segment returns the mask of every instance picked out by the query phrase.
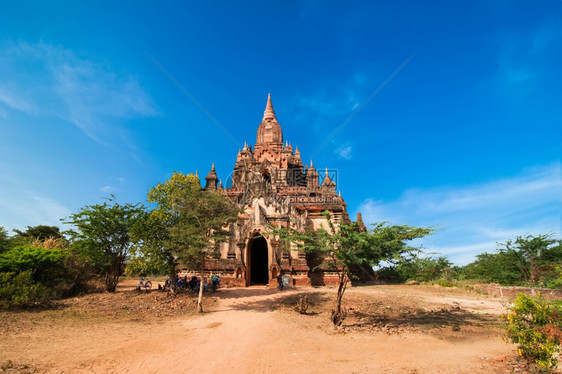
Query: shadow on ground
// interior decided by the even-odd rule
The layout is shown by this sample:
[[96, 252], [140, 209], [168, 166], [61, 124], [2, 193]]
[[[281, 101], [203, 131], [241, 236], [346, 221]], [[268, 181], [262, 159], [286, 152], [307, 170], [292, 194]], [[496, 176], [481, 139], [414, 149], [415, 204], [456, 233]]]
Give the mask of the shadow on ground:
[[[246, 288], [244, 289], [224, 289], [217, 292], [216, 297], [223, 300], [229, 300], [233, 301], [221, 308], [217, 308], [216, 312], [231, 310], [248, 311], [269, 312], [285, 308], [293, 308], [302, 296], [308, 295], [309, 301], [311, 308], [324, 303], [329, 300], [329, 296], [322, 292], [309, 290], [301, 291], [292, 289], [290, 290], [279, 291], [275, 289]], [[315, 314], [311, 312], [308, 314]]]
[[427, 310], [402, 311], [398, 313], [389, 312], [389, 313], [380, 312], [350, 311], [348, 318], [344, 324], [345, 327], [354, 328], [375, 327], [389, 329], [394, 329], [409, 328], [424, 331], [436, 329], [444, 329], [448, 328], [453, 331], [467, 331], [467, 328], [473, 331], [475, 331], [498, 326], [498, 320], [497, 316], [486, 314], [476, 314], [470, 311], [464, 310], [458, 307], [444, 307]]

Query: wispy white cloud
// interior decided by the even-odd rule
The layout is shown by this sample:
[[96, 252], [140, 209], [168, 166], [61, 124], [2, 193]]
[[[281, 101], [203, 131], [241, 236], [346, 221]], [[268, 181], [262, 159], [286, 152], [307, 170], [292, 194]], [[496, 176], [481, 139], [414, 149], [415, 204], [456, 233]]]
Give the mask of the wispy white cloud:
[[513, 68], [507, 67], [509, 68], [505, 68], [504, 74], [508, 83], [515, 83], [524, 82], [537, 77], [538, 73], [534, 71], [530, 71], [529, 69], [525, 68]]
[[111, 186], [104, 186], [99, 188], [100, 192], [107, 193], [109, 193], [113, 191], [115, 189]]
[[44, 43], [33, 44], [22, 42], [5, 42], [0, 45], [0, 61], [2, 65], [0, 72], [0, 103], [14, 110], [21, 111], [34, 116], [53, 116], [71, 122], [82, 130], [86, 135], [100, 143], [105, 143], [113, 136], [120, 133], [114, 130], [125, 120], [156, 115], [156, 109], [150, 97], [141, 87], [137, 79], [127, 74], [119, 74], [106, 64], [79, 56], [69, 49]]
[[48, 193], [38, 192], [39, 187], [42, 183], [37, 183], [33, 186], [22, 178], [16, 175], [15, 171], [16, 167], [10, 163], [0, 161], [0, 207], [0, 225], [8, 230], [15, 229], [25, 229], [26, 226], [47, 225], [61, 226], [60, 219], [67, 217], [71, 214], [71, 210], [63, 203]]
[[554, 25], [544, 25], [539, 29], [534, 32], [531, 36], [530, 48], [529, 49], [529, 54], [534, 54], [541, 53], [547, 49], [551, 48], [553, 45], [557, 45], [557, 41], [562, 38], [562, 29], [560, 28], [558, 22]]
[[105, 194], [115, 193], [121, 191], [122, 191], [122, 187], [125, 183], [126, 182], [126, 178], [122, 177], [117, 177], [119, 178], [116, 178], [117, 185], [106, 185], [99, 188], [99, 191]]
[[545, 64], [549, 64], [552, 61], [556, 61], [553, 54], [557, 51], [556, 47], [562, 43], [562, 32], [558, 25], [550, 25], [546, 24], [537, 29], [522, 35], [515, 35], [505, 39], [504, 45], [499, 56], [498, 67], [498, 77], [512, 89], [515, 84], [519, 90], [526, 85], [531, 85], [541, 78], [552, 79], [551, 75], [547, 76], [542, 72], [553, 70], [545, 68]]
[[20, 189], [16, 193], [0, 195], [0, 226], [10, 230], [16, 228], [23, 229], [27, 226], [44, 225], [62, 226], [60, 220], [70, 215], [72, 211], [59, 202], [49, 197], [43, 196], [35, 192], [28, 189]]
[[331, 85], [319, 88], [316, 92], [303, 95], [296, 96], [294, 100], [296, 108], [295, 113], [305, 113], [305, 115], [309, 115], [327, 117], [335, 117], [349, 114], [360, 105], [361, 101], [365, 99], [367, 79], [367, 76], [361, 73], [357, 73], [342, 82], [334, 82], [335, 87]]
[[29, 112], [31, 109], [31, 105], [26, 101], [23, 98], [19, 97], [13, 92], [8, 91], [6, 88], [0, 87], [0, 102], [2, 102], [6, 105], [14, 109], [26, 112]]
[[389, 221], [393, 223], [426, 226], [436, 226], [439, 230], [432, 236], [424, 240], [424, 246], [450, 256], [453, 261], [465, 263], [473, 260], [475, 255], [484, 251], [494, 251], [496, 242], [502, 242], [518, 235], [546, 233], [560, 233], [561, 190], [560, 163], [531, 169], [513, 177], [502, 179], [476, 185], [439, 187], [427, 189], [412, 189], [405, 191], [396, 201], [384, 201], [372, 199], [365, 200], [359, 208], [366, 222]]
[[352, 157], [352, 146], [348, 144], [343, 144], [334, 151], [338, 156], [340, 158], [347, 159], [345, 160], [350, 160]]
[[[327, 145], [338, 157], [349, 160], [352, 156], [352, 147], [340, 138], [337, 144], [332, 139], [339, 130], [347, 123], [346, 119], [350, 118], [353, 112], [358, 109], [369, 95], [372, 88], [369, 84], [369, 77], [362, 73], [356, 73], [342, 80], [326, 82], [312, 92], [296, 94], [292, 101], [295, 121], [305, 123], [311, 130], [311, 136], [317, 136], [320, 146], [316, 153]], [[339, 145], [343, 142], [343, 146]]]

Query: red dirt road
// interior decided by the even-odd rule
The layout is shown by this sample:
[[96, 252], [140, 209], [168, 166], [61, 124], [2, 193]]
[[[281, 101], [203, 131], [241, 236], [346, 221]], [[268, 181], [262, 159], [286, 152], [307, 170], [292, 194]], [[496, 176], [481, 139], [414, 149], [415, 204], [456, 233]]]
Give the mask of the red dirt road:
[[[307, 292], [328, 305], [334, 297], [334, 290], [305, 288], [280, 292], [261, 288], [219, 289], [216, 301], [208, 299], [205, 307], [211, 311], [201, 316], [186, 315], [147, 319], [87, 317], [81, 311], [74, 317], [72, 310], [61, 319], [57, 313], [50, 319], [48, 311], [41, 311], [36, 323], [25, 323], [22, 328], [13, 327], [23, 315], [4, 313], [0, 346], [0, 363], [10, 362], [19, 365], [21, 372], [70, 373], [328, 373], [483, 373], [510, 372], [500, 364], [516, 348], [503, 342], [493, 324], [467, 318], [485, 316], [492, 322], [503, 311], [502, 300], [444, 289], [434, 291], [431, 287], [374, 286], [349, 289], [347, 296], [351, 301], [352, 311], [342, 332], [330, 327], [329, 319], [319, 302], [311, 307], [313, 315], [300, 315], [291, 309], [289, 300]], [[410, 317], [397, 324], [387, 321], [376, 329], [364, 329], [372, 325], [360, 311], [361, 303], [379, 299], [379, 308], [386, 308], [384, 300], [396, 302], [395, 309], [412, 311]], [[453, 324], [439, 325], [427, 316], [456, 318]]]

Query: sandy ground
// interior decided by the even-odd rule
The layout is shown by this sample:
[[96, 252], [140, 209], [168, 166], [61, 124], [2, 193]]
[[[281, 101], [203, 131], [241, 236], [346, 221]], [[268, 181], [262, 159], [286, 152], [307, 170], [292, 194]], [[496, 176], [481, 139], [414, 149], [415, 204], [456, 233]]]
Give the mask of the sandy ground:
[[[421, 286], [370, 286], [350, 288], [345, 296], [350, 311], [343, 328], [336, 330], [330, 326], [329, 311], [336, 290], [327, 288], [305, 288], [280, 292], [260, 287], [221, 289], [205, 302], [206, 313], [199, 316], [190, 312], [194, 309], [194, 295], [186, 295], [173, 299], [161, 292], [137, 293], [126, 288], [114, 295], [102, 294], [72, 299], [52, 310], [4, 312], [0, 316], [0, 362], [6, 372], [92, 373], [350, 373], [509, 373], [514, 368], [508, 364], [516, 349], [502, 341], [497, 323], [498, 317], [504, 311], [503, 300], [451, 289]], [[293, 310], [294, 303], [305, 294], [309, 295], [311, 304], [308, 315], [302, 315]]]

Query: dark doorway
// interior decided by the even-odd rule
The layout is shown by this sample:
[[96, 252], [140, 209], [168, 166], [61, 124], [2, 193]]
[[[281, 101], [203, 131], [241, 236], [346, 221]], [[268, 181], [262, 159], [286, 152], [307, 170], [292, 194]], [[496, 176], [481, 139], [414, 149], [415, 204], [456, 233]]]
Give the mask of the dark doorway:
[[257, 238], [253, 239], [250, 250], [250, 280], [251, 284], [267, 284], [269, 280], [268, 273], [268, 254], [267, 241], [262, 236]]
[[271, 177], [269, 173], [269, 172], [266, 171], [263, 175], [264, 180], [268, 183], [271, 183]]

